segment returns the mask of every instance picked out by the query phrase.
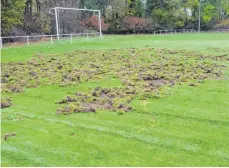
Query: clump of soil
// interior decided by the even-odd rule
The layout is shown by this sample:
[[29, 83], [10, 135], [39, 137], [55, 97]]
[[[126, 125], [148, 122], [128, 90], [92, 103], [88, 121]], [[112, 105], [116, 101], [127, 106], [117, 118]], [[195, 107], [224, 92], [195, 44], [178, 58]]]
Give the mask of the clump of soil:
[[9, 88], [9, 90], [10, 92], [19, 93], [23, 91], [23, 88], [19, 85], [11, 85]]
[[129, 91], [124, 89], [114, 88], [113, 89], [107, 88], [103, 88], [97, 87], [86, 94], [84, 93], [77, 93], [71, 97], [69, 96], [68, 96], [56, 103], [60, 104], [64, 104], [66, 105], [62, 108], [57, 110], [57, 114], [61, 114], [82, 113], [87, 113], [91, 112], [94, 113], [99, 109], [104, 109], [114, 111], [123, 111], [127, 112], [131, 110], [132, 109], [131, 107], [127, 105], [132, 99], [133, 97], [129, 96]]
[[195, 83], [191, 83], [187, 86], [199, 86], [199, 85]]
[[16, 136], [16, 133], [8, 133], [4, 134], [4, 140], [6, 141], [9, 137], [14, 136]]
[[6, 108], [11, 106], [12, 104], [12, 100], [9, 98], [1, 98], [1, 108]]

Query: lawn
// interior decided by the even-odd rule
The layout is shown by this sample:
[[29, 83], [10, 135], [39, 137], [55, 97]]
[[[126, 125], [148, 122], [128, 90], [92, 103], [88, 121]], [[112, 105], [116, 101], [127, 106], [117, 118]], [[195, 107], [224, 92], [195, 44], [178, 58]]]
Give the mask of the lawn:
[[[101, 40], [93, 38], [88, 41], [75, 39], [72, 44], [67, 41], [55, 44], [44, 43], [27, 46], [3, 48], [2, 53], [2, 78], [2, 98], [11, 98], [12, 106], [1, 109], [1, 166], [8, 166], [159, 166], [229, 166], [229, 74], [228, 70], [229, 56], [229, 34], [222, 35], [210, 33], [186, 34], [159, 36], [142, 35], [114, 36], [106, 36]], [[9, 136], [6, 141], [3, 136], [8, 133], [16, 133], [16, 136]], [[76, 101], [65, 101], [69, 97]], [[90, 110], [85, 106], [91, 106]], [[92, 108], [97, 112], [91, 112]], [[107, 103], [112, 100], [112, 104]]]

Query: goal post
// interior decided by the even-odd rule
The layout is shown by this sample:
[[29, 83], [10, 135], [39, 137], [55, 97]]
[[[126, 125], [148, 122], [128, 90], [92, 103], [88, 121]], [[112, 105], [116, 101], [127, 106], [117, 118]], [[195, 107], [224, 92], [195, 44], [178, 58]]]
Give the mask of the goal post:
[[56, 27], [56, 31], [57, 37], [59, 40], [59, 31], [58, 18], [57, 8], [53, 8], [55, 9], [55, 13]]
[[[102, 27], [101, 16], [101, 12], [100, 10], [86, 9], [74, 8], [60, 7], [56, 7], [54, 8], [50, 8], [49, 12], [54, 15], [55, 15], [56, 32], [57, 38], [58, 39], [60, 39], [60, 34], [61, 36], [60, 29], [60, 24], [61, 26], [59, 19], [61, 19], [59, 18], [64, 16], [60, 16], [59, 15], [60, 11], [66, 11], [71, 12], [69, 11], [82, 12], [86, 12], [90, 13], [98, 18], [97, 26], [98, 28], [98, 33], [101, 39], [103, 37], [102, 32]], [[76, 32], [72, 31], [70, 32], [66, 33], [68, 34], [77, 34]], [[76, 15], [80, 13], [73, 13], [72, 15]], [[70, 18], [66, 18], [63, 20], [67, 20], [69, 19], [70, 21]], [[82, 33], [80, 34], [85, 34], [89, 35], [86, 33]], [[76, 28], [78, 26], [72, 26]], [[54, 13], [52, 12], [54, 9]], [[64, 35], [64, 34], [65, 33], [61, 34]], [[70, 16], [72, 17], [74, 16]], [[64, 26], [63, 24], [62, 26]]]

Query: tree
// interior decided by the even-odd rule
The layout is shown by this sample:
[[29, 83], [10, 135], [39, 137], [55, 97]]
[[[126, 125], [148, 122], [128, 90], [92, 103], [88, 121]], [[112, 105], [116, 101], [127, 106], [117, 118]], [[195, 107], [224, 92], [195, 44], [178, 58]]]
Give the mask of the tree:
[[22, 0], [2, 0], [1, 3], [1, 32], [2, 36], [4, 36], [8, 35], [11, 30], [14, 26], [22, 25], [23, 14], [25, 5], [25, 2]]
[[220, 3], [221, 1], [221, 5], [220, 5], [222, 8], [222, 10], [220, 10], [221, 16], [220, 20], [221, 18], [222, 20], [228, 18], [229, 16], [229, 1], [227, 0], [221, 0]]
[[126, 11], [126, 15], [131, 16], [142, 17], [144, 14], [144, 10], [143, 5], [141, 0], [127, 0]]
[[80, 8], [82, 8], [86, 7], [88, 9], [94, 9], [101, 10], [102, 15], [105, 15], [105, 11], [106, 7], [108, 4], [108, 0], [80, 0]]
[[152, 0], [151, 2], [151, 6], [152, 10], [151, 15], [152, 16], [154, 21], [156, 22], [160, 29], [163, 28], [179, 28], [184, 26], [185, 24], [185, 13], [183, 9], [182, 11], [182, 4], [180, 0]]
[[215, 13], [215, 7], [211, 4], [207, 4], [203, 7], [202, 14], [202, 19], [204, 24], [205, 24], [209, 23], [212, 19]]
[[130, 16], [126, 16], [123, 20], [123, 22], [120, 30], [122, 34], [123, 33], [152, 33], [152, 29], [153, 25], [151, 23], [153, 22], [148, 18], [138, 17]]
[[109, 30], [112, 32], [117, 32], [117, 31], [120, 27], [122, 23], [122, 21], [125, 15], [126, 5], [126, 4], [125, 0], [114, 0], [116, 1], [110, 0], [112, 1], [109, 1], [107, 6], [106, 9], [105, 17], [108, 22], [110, 23]]
[[[89, 29], [94, 29], [98, 31], [100, 30], [100, 28], [98, 22], [98, 17], [94, 15], [92, 15], [92, 16], [88, 18], [81, 21], [80, 24], [87, 27]], [[101, 27], [102, 31], [107, 31], [108, 27], [108, 24], [104, 23], [104, 18], [101, 18]]]
[[[60, 6], [76, 8], [99, 9], [104, 19], [104, 25], [109, 25], [107, 32], [114, 33], [118, 33], [130, 28], [127, 27], [135, 27], [132, 32], [140, 32], [134, 30], [141, 30], [142, 33], [144, 25], [141, 18], [144, 18], [147, 23], [147, 27], [144, 31], [153, 30], [156, 26], [160, 29], [175, 28], [197, 28], [198, 25], [199, 7], [200, 0], [2, 0], [1, 3], [2, 8], [1, 15], [1, 21], [2, 34], [5, 35], [12, 34], [12, 32], [18, 32], [13, 35], [22, 34], [52, 34], [56, 33], [55, 24], [55, 17], [49, 13], [49, 9], [55, 7]], [[202, 28], [207, 29], [213, 28], [213, 26], [229, 18], [229, 0], [202, 0], [201, 16]], [[62, 16], [61, 22], [61, 33], [67, 32], [67, 30], [76, 32], [75, 30], [77, 26], [71, 26], [73, 21], [75, 25], [80, 24], [77, 20], [82, 20], [86, 18], [86, 15], [82, 14], [82, 18], [78, 18], [81, 17], [69, 13]], [[128, 23], [129, 21], [133, 21], [133, 23]], [[90, 23], [91, 27], [94, 24]], [[142, 6], [144, 2], [145, 7]]]

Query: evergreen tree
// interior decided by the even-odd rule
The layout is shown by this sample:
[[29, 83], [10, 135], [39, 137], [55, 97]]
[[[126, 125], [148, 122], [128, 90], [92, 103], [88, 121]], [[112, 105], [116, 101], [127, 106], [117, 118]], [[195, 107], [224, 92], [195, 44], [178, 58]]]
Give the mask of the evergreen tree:
[[22, 25], [23, 24], [22, 20], [23, 18], [23, 14], [25, 5], [25, 1], [21, 0], [2, 0], [1, 3], [1, 36], [6, 36], [11, 30], [14, 26]]

